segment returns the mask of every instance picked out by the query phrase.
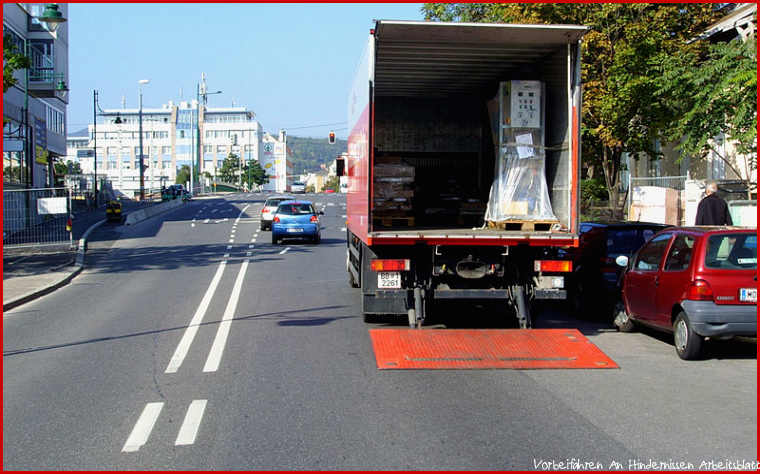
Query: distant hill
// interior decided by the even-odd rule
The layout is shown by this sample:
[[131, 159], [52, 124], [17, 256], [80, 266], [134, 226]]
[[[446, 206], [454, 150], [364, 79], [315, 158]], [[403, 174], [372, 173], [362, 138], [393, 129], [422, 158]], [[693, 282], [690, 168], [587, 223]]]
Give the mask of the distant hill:
[[287, 136], [287, 145], [292, 154], [293, 168], [294, 174], [300, 174], [304, 172], [315, 172], [320, 170], [320, 164], [330, 165], [341, 153], [347, 152], [347, 141], [338, 139], [336, 144], [329, 144], [327, 138], [306, 138], [291, 136]]

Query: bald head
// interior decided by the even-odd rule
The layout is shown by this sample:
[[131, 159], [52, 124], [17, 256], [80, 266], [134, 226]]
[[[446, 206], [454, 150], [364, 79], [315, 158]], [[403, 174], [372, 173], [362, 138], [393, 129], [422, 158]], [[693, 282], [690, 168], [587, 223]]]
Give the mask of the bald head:
[[711, 183], [707, 185], [706, 190], [706, 194], [709, 195], [714, 194], [718, 191], [718, 187], [716, 183]]

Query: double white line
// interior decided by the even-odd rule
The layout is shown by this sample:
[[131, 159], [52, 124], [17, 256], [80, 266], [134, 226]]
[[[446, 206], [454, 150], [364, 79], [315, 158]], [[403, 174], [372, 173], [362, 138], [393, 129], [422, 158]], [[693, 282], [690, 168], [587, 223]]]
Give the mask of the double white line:
[[[223, 260], [220, 265], [195, 314], [192, 319], [170, 361], [165, 373], [176, 373], [183, 362], [202, 322], [217, 288], [228, 260]], [[242, 289], [243, 282], [250, 260], [246, 259], [242, 264], [234, 286], [210, 353], [203, 370], [205, 372], [213, 372], [218, 370], [222, 355], [229, 333], [231, 324]]]
[[[128, 439], [122, 449], [122, 452], [136, 452], [146, 443], [153, 428], [164, 406], [164, 402], [150, 403], [146, 406]], [[189, 445], [194, 444], [207, 402], [207, 400], [194, 400], [191, 404], [187, 412], [178, 436], [174, 445]]]
[[[220, 264], [202, 300], [170, 361], [165, 373], [176, 373], [186, 358], [187, 354], [213, 298], [226, 267], [229, 254], [225, 254], [224, 259]], [[214, 372], [218, 370], [242, 289], [244, 279], [250, 260], [246, 259], [241, 266], [230, 297], [204, 368], [202, 372]], [[146, 443], [163, 408], [165, 402], [153, 402], [146, 405], [126, 443], [122, 448], [122, 452], [136, 452]], [[194, 443], [208, 400], [194, 400], [189, 408], [174, 445], [189, 445]], [[251, 256], [249, 251], [246, 256]]]

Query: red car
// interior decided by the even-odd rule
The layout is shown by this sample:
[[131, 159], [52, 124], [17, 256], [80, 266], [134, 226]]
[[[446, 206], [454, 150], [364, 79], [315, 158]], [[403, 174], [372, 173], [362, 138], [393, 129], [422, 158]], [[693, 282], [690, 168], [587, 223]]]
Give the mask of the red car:
[[673, 333], [677, 354], [683, 359], [697, 359], [703, 342], [708, 337], [757, 336], [757, 230], [728, 226], [673, 227], [659, 232], [630, 259], [619, 256], [618, 263], [627, 266], [622, 287], [623, 301], [617, 308], [615, 324], [621, 332], [630, 332], [638, 324]]

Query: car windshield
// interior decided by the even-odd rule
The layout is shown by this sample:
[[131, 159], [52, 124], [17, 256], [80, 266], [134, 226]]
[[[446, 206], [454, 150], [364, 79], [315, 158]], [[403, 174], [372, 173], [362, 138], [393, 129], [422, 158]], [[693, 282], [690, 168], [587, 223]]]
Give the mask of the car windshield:
[[733, 269], [752, 269], [756, 270], [757, 250], [757, 238], [756, 234], [722, 234], [709, 237], [705, 258], [705, 267], [710, 268]]
[[294, 203], [292, 204], [284, 204], [279, 206], [277, 210], [277, 214], [292, 215], [302, 215], [315, 214], [310, 204], [298, 204]]

